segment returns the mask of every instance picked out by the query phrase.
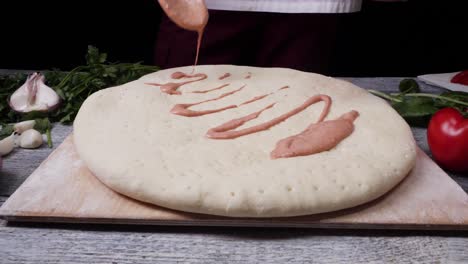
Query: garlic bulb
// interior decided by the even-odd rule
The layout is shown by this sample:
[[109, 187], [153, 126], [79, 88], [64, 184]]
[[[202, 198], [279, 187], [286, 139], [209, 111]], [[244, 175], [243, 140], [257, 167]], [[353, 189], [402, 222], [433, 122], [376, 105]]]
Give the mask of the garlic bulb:
[[40, 73], [34, 73], [29, 76], [24, 84], [13, 93], [9, 99], [9, 104], [11, 108], [15, 111], [19, 112], [44, 111], [49, 111], [55, 108], [60, 103], [60, 98], [56, 92], [51, 88], [44, 84], [44, 76]]
[[30, 129], [25, 131], [20, 135], [19, 142], [19, 146], [22, 148], [37, 148], [41, 146], [43, 142], [43, 140], [42, 136], [38, 131], [33, 129]]

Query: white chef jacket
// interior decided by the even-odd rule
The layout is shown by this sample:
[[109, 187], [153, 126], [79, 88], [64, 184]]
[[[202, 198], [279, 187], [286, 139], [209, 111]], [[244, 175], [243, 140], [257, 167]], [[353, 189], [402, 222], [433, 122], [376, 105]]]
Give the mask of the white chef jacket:
[[264, 12], [287, 13], [347, 13], [360, 11], [362, 3], [362, 0], [205, 0], [208, 9], [218, 10], [241, 11]]

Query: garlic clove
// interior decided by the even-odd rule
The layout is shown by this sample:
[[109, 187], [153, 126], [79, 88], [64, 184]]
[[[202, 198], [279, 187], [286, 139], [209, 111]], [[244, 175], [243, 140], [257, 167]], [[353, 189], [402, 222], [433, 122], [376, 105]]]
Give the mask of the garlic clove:
[[14, 134], [13, 134], [9, 136], [0, 141], [0, 156], [3, 156], [8, 154], [13, 150], [16, 145], [15, 141], [17, 136]]
[[36, 121], [34, 120], [26, 120], [28, 121], [23, 121], [18, 123], [13, 126], [15, 132], [20, 133], [20, 134], [25, 131], [31, 129], [35, 127]]
[[39, 131], [32, 129], [30, 129], [25, 131], [20, 135], [19, 140], [19, 146], [22, 148], [26, 148], [30, 149], [39, 147], [43, 144], [43, 140], [42, 136]]
[[44, 84], [44, 76], [40, 73], [34, 73], [27, 77], [26, 82], [11, 95], [9, 99], [9, 104], [11, 108], [15, 111], [19, 112], [44, 111], [48, 111], [52, 110], [58, 106], [60, 102], [60, 98], [56, 92], [51, 88]]

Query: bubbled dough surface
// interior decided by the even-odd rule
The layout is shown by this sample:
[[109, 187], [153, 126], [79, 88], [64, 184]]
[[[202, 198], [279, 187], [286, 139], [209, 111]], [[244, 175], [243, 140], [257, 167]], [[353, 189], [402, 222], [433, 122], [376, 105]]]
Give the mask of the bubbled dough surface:
[[[87, 99], [80, 110], [74, 124], [74, 140], [79, 155], [93, 173], [105, 184], [116, 191], [139, 200], [178, 210], [236, 217], [274, 217], [304, 215], [332, 211], [355, 206], [377, 198], [388, 191], [404, 178], [413, 166], [416, 158], [415, 143], [409, 127], [399, 115], [382, 100], [347, 82], [315, 74], [280, 68], [260, 68], [225, 65], [209, 66], [197, 66], [197, 72], [207, 73], [209, 79], [182, 86], [182, 96], [162, 94], [159, 87], [149, 86], [145, 82], [167, 83], [171, 81], [170, 74], [176, 71], [191, 72], [191, 67], [164, 70], [147, 75], [136, 81], [97, 92]], [[249, 126], [274, 118], [300, 105], [309, 97], [319, 93], [328, 94], [334, 102], [326, 120], [335, 118], [353, 109], [359, 111], [360, 116], [355, 122], [355, 131], [335, 148], [330, 151], [308, 156], [273, 160], [268, 157], [278, 140], [300, 132], [317, 119], [323, 107], [323, 102], [318, 103], [269, 130], [231, 140], [212, 140], [204, 136], [208, 129], [230, 120], [253, 112], [273, 102], [278, 102], [273, 108], [264, 112], [259, 118], [244, 125]], [[208, 99], [238, 88], [245, 84], [245, 88], [240, 92], [217, 101], [195, 106], [193, 110], [210, 109], [243, 102], [253, 97], [274, 91], [287, 84], [291, 87], [266, 98], [244, 106], [218, 113], [192, 118], [174, 115], [169, 112], [174, 104], [196, 102]], [[186, 93], [190, 91], [213, 88], [225, 83], [231, 83], [227, 88], [204, 94]], [[221, 81], [217, 78], [228, 71], [232, 76]], [[252, 73], [251, 79], [244, 79], [248, 71]]]

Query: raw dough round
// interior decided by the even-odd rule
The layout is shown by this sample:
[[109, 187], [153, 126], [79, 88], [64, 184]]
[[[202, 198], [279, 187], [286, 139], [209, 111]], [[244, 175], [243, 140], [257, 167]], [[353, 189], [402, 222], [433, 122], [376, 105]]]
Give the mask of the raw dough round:
[[[161, 92], [159, 88], [144, 83], [181, 82], [170, 78], [171, 73], [178, 71], [190, 73], [191, 67], [162, 70], [121, 86], [101, 90], [88, 98], [81, 107], [74, 124], [74, 142], [81, 158], [92, 172], [106, 185], [116, 191], [135, 199], [178, 210], [235, 217], [282, 217], [312, 214], [332, 211], [359, 205], [381, 196], [401, 181], [413, 167], [416, 157], [416, 147], [410, 128], [400, 116], [384, 101], [348, 82], [316, 74], [281, 68], [261, 68], [225, 65], [208, 66], [197, 66], [196, 71], [208, 74], [207, 79], [180, 87], [181, 95], [169, 95]], [[332, 150], [313, 155], [272, 160], [269, 155], [278, 140], [298, 133], [317, 120], [324, 104], [320, 102], [268, 130], [230, 140], [215, 140], [204, 137], [207, 130], [232, 119], [257, 111], [270, 103], [277, 102], [275, 106], [243, 126], [247, 127], [272, 119], [302, 104], [307, 98], [317, 94], [328, 94], [333, 102], [330, 113], [325, 120], [334, 119], [351, 110], [357, 110], [361, 115], [355, 120], [355, 131]], [[194, 106], [192, 110], [212, 109], [243, 102], [256, 96], [275, 91], [271, 96], [240, 107], [213, 114], [197, 117], [187, 117], [171, 114], [170, 110], [175, 103], [191, 103], [206, 100], [236, 89], [245, 84], [245, 88], [239, 92], [216, 101]], [[188, 93], [195, 90], [204, 90], [220, 86], [230, 82], [228, 87], [207, 93]], [[229, 78], [218, 80], [225, 73], [231, 73]], [[276, 91], [287, 84], [291, 88]], [[244, 78], [250, 71], [251, 79]]]

